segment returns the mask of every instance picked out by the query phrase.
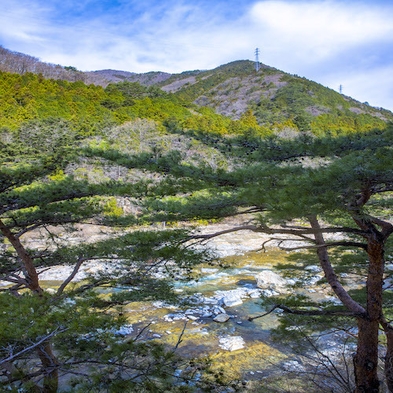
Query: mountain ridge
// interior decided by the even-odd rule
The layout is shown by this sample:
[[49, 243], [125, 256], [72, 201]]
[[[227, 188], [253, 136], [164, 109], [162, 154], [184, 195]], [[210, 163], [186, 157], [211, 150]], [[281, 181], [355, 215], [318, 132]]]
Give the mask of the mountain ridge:
[[364, 126], [364, 130], [381, 127], [381, 122], [393, 122], [393, 113], [386, 109], [373, 107], [300, 76], [290, 74], [267, 65], [260, 63], [259, 72], [255, 68], [255, 63], [249, 60], [238, 60], [222, 65], [210, 70], [192, 70], [174, 74], [158, 71], [139, 73], [111, 69], [83, 72], [73, 67], [66, 67], [40, 62], [37, 58], [0, 47], [0, 70], [22, 74], [29, 72], [40, 74], [45, 78], [58, 79], [97, 85], [106, 88], [113, 84], [136, 83], [148, 87], [157, 87], [167, 93], [172, 94], [181, 100], [198, 106], [211, 108], [218, 114], [236, 120], [252, 115], [260, 126], [271, 128], [290, 128], [305, 131], [311, 130], [315, 134], [329, 132], [335, 133]]

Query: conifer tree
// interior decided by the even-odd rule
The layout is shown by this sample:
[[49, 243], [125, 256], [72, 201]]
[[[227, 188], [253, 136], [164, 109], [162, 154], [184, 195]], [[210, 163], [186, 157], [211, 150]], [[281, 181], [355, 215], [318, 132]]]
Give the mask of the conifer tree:
[[[55, 393], [63, 389], [65, 376], [74, 390], [84, 392], [86, 380], [90, 390], [96, 388], [100, 391], [119, 391], [115, 389], [176, 391], [177, 387], [173, 384], [173, 371], [180, 364], [173, 352], [154, 342], [138, 342], [134, 339], [121, 341], [115, 332], [127, 322], [120, 308], [131, 301], [162, 299], [177, 301], [169, 280], [154, 276], [158, 271], [188, 268], [200, 260], [201, 254], [182, 247], [186, 235], [180, 230], [155, 231], [143, 230], [116, 231], [108, 227], [119, 223], [116, 219], [135, 224], [135, 217], [125, 217], [113, 196], [125, 194], [137, 197], [145, 193], [145, 182], [130, 184], [103, 181], [93, 184], [73, 176], [72, 171], [83, 153], [77, 137], [64, 121], [50, 121], [19, 130], [18, 134], [2, 132], [0, 175], [0, 281], [9, 285], [0, 287], [0, 385], [12, 391], [21, 391]], [[75, 229], [75, 224], [100, 225], [107, 228], [110, 234], [99, 241], [91, 242], [87, 239], [73, 246], [63, 239]], [[70, 266], [70, 272], [50, 293], [46, 290], [39, 276], [46, 270], [58, 265]], [[76, 276], [83, 264], [99, 259], [107, 268], [77, 284], [73, 284]], [[107, 290], [112, 287], [123, 288], [104, 299], [100, 296], [99, 287]], [[41, 240], [41, 247], [29, 247], [29, 237], [32, 233]], [[63, 238], [58, 236], [56, 229], [61, 228]], [[76, 382], [70, 376], [81, 377]]]
[[[344, 309], [337, 310], [323, 310], [323, 314], [332, 318], [341, 315], [351, 317], [357, 326], [357, 350], [353, 360], [356, 392], [379, 392], [381, 383], [378, 373], [379, 356], [384, 356], [385, 379], [390, 391], [393, 392], [393, 327], [390, 321], [390, 297], [383, 286], [386, 277], [385, 264], [393, 230], [391, 219], [393, 203], [393, 156], [391, 145], [393, 130], [391, 126], [384, 130], [376, 130], [361, 134], [332, 138], [315, 138], [305, 135], [289, 140], [280, 140], [276, 138], [263, 139], [253, 138], [252, 152], [248, 145], [240, 138], [232, 142], [232, 154], [242, 158], [244, 164], [242, 168], [230, 173], [217, 173], [213, 188], [225, 190], [220, 200], [214, 199], [215, 209], [209, 209], [207, 199], [199, 215], [214, 217], [253, 212], [257, 213], [253, 222], [238, 226], [224, 232], [247, 230], [268, 234], [273, 238], [278, 234], [297, 238], [302, 242], [296, 249], [314, 250], [316, 259], [322, 268], [327, 282]], [[346, 266], [346, 273], [358, 272], [363, 278], [364, 286], [357, 297], [344, 287], [340, 274], [344, 266], [337, 266], [332, 258], [332, 253], [341, 253], [342, 259], [350, 252], [362, 255], [352, 265]], [[281, 305], [282, 310], [307, 317], [313, 314], [310, 310], [306, 312]], [[195, 212], [196, 201], [190, 198], [189, 205], [183, 204], [183, 209]], [[205, 240], [223, 233], [195, 236]], [[314, 312], [321, 316], [322, 303]], [[379, 335], [382, 330], [384, 338]]]

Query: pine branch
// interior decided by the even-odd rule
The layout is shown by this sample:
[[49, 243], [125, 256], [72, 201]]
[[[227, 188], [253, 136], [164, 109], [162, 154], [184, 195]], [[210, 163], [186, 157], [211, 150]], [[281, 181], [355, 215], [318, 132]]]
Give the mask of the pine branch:
[[[349, 247], [357, 247], [362, 249], [367, 250], [367, 244], [363, 243], [346, 241], [341, 241], [337, 242], [328, 242], [323, 245], [314, 245], [294, 247], [282, 247], [279, 243], [278, 247], [282, 250], [287, 251], [294, 251], [302, 249], [317, 249], [323, 247], [336, 247], [340, 246]], [[285, 240], [280, 239], [282, 243], [288, 240], [297, 241], [301, 241], [301, 239], [283, 239]]]
[[360, 315], [349, 311], [343, 311], [321, 310], [307, 310], [293, 309], [286, 306], [278, 304], [273, 306], [269, 311], [261, 315], [254, 317], [249, 317], [248, 320], [251, 321], [264, 317], [270, 314], [277, 309], [280, 309], [286, 313], [295, 315], [314, 316], [342, 316], [357, 317]]
[[76, 264], [75, 265], [73, 270], [67, 279], [63, 281], [63, 282], [58, 289], [56, 293], [56, 297], [60, 297], [69, 283], [71, 282], [78, 272], [81, 266], [86, 260], [86, 258], [79, 258]]

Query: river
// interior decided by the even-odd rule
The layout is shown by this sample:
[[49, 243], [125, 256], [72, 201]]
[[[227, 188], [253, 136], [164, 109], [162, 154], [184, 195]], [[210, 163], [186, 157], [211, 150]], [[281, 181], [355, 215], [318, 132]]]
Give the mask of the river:
[[[285, 370], [297, 373], [305, 371], [302, 358], [290, 348], [272, 339], [271, 330], [279, 323], [279, 315], [276, 311], [250, 322], [249, 318], [259, 316], [270, 309], [269, 296], [281, 293], [290, 293], [294, 291], [307, 294], [315, 298], [332, 300], [326, 288], [316, 289], [315, 283], [323, 277], [319, 266], [311, 266], [302, 273], [307, 276], [308, 283], [306, 288], [296, 286], [296, 279], [281, 279], [275, 270], [276, 265], [283, 263], [288, 264], [288, 253], [275, 248], [273, 243], [266, 251], [256, 251], [267, 238], [251, 232], [234, 232], [214, 239], [202, 247], [210, 247], [221, 259], [219, 267], [199, 266], [195, 272], [196, 279], [191, 281], [176, 281], [175, 290], [189, 302], [184, 306], [166, 304], [162, 302], [140, 302], [127, 304], [123, 311], [128, 318], [123, 330], [124, 335], [136, 336], [143, 332], [140, 339], [155, 340], [173, 347], [177, 346], [177, 353], [188, 358], [209, 356], [217, 367], [222, 367], [231, 378], [249, 381], [262, 380]], [[62, 279], [70, 272], [54, 269], [41, 275], [42, 279], [47, 280], [46, 287], [55, 286], [57, 281]], [[201, 233], [226, 229], [233, 226], [233, 222], [200, 228]], [[99, 263], [83, 266], [79, 279], [83, 279], [83, 275], [92, 273], [100, 268]], [[292, 290], [285, 289], [287, 283], [292, 285]], [[281, 374], [280, 383], [283, 379]]]

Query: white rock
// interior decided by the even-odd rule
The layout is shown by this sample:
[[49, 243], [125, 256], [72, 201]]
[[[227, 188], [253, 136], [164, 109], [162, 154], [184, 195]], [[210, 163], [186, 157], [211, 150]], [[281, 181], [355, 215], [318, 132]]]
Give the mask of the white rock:
[[296, 372], [304, 372], [305, 370], [304, 366], [302, 364], [295, 360], [291, 360], [284, 363], [284, 367], [287, 371]]
[[248, 297], [248, 294], [247, 289], [241, 288], [225, 291], [216, 291], [215, 293], [215, 297], [219, 299], [219, 304], [221, 301], [223, 305], [227, 307], [232, 307], [237, 305], [241, 305], [243, 303], [243, 299]]
[[218, 307], [214, 307], [213, 312], [216, 314], [220, 314], [224, 313], [222, 314], [226, 313], [224, 308], [217, 306]]
[[317, 282], [323, 278], [324, 277], [320, 275], [316, 275], [311, 277], [306, 281], [306, 285], [310, 285], [311, 286], [316, 285]]
[[279, 294], [278, 292], [270, 289], [267, 289], [262, 291], [263, 296], [267, 297], [278, 296]]
[[165, 303], [162, 301], [156, 301], [152, 303], [153, 306], [157, 308], [161, 308], [165, 307]]
[[186, 320], [188, 318], [184, 315], [186, 314], [178, 313], [174, 313], [176, 314], [167, 314], [164, 318], [165, 321], [170, 322], [182, 320]]
[[331, 302], [338, 305], [341, 305], [342, 303], [339, 299], [333, 296], [329, 297], [325, 297], [327, 298], [320, 300], [323, 302]]
[[314, 265], [311, 265], [307, 266], [303, 269], [305, 270], [316, 273], [318, 273], [322, 271], [322, 268], [320, 266]]
[[119, 335], [123, 336], [131, 334], [134, 330], [132, 326], [133, 325], [123, 325], [118, 329], [113, 332], [115, 335]]
[[250, 298], [259, 298], [261, 295], [261, 290], [259, 289], [249, 289], [248, 288], [247, 293]]
[[230, 318], [231, 317], [227, 314], [220, 314], [216, 316], [213, 320], [213, 321], [221, 323], [223, 323], [227, 322]]
[[216, 298], [212, 298], [206, 297], [203, 299], [203, 303], [206, 304], [218, 304], [218, 300]]
[[244, 348], [245, 344], [244, 339], [240, 336], [224, 336], [226, 337], [221, 337], [219, 340], [219, 344], [220, 348], [221, 348], [228, 351], [233, 351], [238, 350]]
[[275, 290], [280, 290], [280, 292], [285, 291], [287, 284], [287, 280], [286, 280], [276, 273], [269, 270], [264, 270], [256, 276], [257, 282], [257, 286], [262, 289], [268, 289], [272, 290], [277, 289]]

